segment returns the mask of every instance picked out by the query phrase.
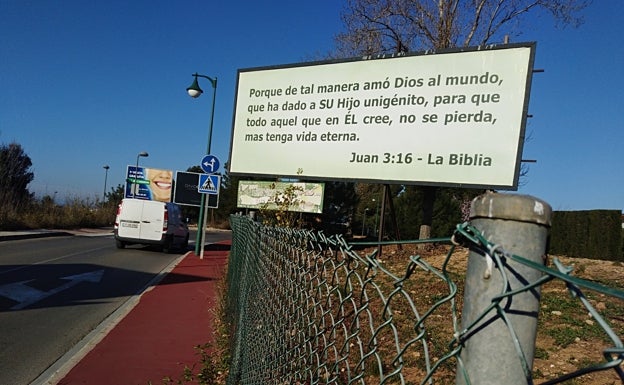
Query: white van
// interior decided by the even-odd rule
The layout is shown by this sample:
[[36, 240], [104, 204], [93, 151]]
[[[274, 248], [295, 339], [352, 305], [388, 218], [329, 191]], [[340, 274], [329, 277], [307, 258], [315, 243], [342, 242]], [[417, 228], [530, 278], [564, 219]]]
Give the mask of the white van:
[[176, 247], [183, 249], [188, 248], [189, 234], [187, 222], [182, 216], [180, 207], [176, 203], [126, 198], [119, 205], [114, 227], [114, 235], [117, 248], [121, 249], [130, 244], [137, 244], [156, 245], [162, 247], [163, 251], [167, 252]]

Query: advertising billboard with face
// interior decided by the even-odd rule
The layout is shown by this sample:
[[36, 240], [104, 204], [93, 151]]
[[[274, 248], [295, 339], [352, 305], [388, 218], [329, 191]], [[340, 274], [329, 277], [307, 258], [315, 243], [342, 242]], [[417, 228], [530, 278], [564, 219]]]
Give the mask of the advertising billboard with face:
[[150, 200], [165, 202], [171, 202], [173, 180], [173, 172], [169, 170], [151, 168], [139, 166], [140, 167], [128, 165], [127, 167], [125, 193], [125, 198], [130, 198]]

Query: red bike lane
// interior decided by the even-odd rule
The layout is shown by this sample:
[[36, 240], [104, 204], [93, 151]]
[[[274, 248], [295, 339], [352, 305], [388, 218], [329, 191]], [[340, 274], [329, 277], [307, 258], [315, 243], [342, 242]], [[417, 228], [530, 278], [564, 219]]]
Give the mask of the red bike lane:
[[165, 377], [171, 378], [174, 382], [182, 377], [185, 367], [191, 367], [199, 361], [200, 357], [195, 347], [213, 341], [215, 309], [217, 305], [219, 285], [224, 277], [230, 241], [214, 244], [205, 250], [203, 260], [190, 251], [157, 285], [144, 292], [138, 302], [99, 342], [66, 373], [58, 373], [58, 381], [50, 381], [49, 384], [68, 385], [84, 384], [95, 385], [133, 385], [162, 384]]

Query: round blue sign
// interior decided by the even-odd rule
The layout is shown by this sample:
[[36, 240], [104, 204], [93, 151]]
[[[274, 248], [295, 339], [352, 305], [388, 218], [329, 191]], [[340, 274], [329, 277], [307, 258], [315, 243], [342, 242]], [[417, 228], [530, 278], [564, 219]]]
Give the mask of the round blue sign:
[[202, 169], [205, 173], [209, 173], [209, 174], [217, 172], [220, 166], [220, 163], [217, 157], [213, 155], [207, 155], [202, 158], [201, 164], [200, 164]]

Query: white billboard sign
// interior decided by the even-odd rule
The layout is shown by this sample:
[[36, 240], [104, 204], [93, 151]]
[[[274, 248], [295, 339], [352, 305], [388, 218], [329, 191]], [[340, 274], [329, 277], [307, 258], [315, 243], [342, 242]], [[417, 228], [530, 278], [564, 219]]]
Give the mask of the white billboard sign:
[[231, 149], [230, 170], [231, 174], [264, 175], [316, 179], [362, 180], [396, 183], [489, 187], [508, 189], [517, 188], [535, 47], [532, 43], [456, 51], [379, 59], [313, 63], [279, 67], [239, 70]]

